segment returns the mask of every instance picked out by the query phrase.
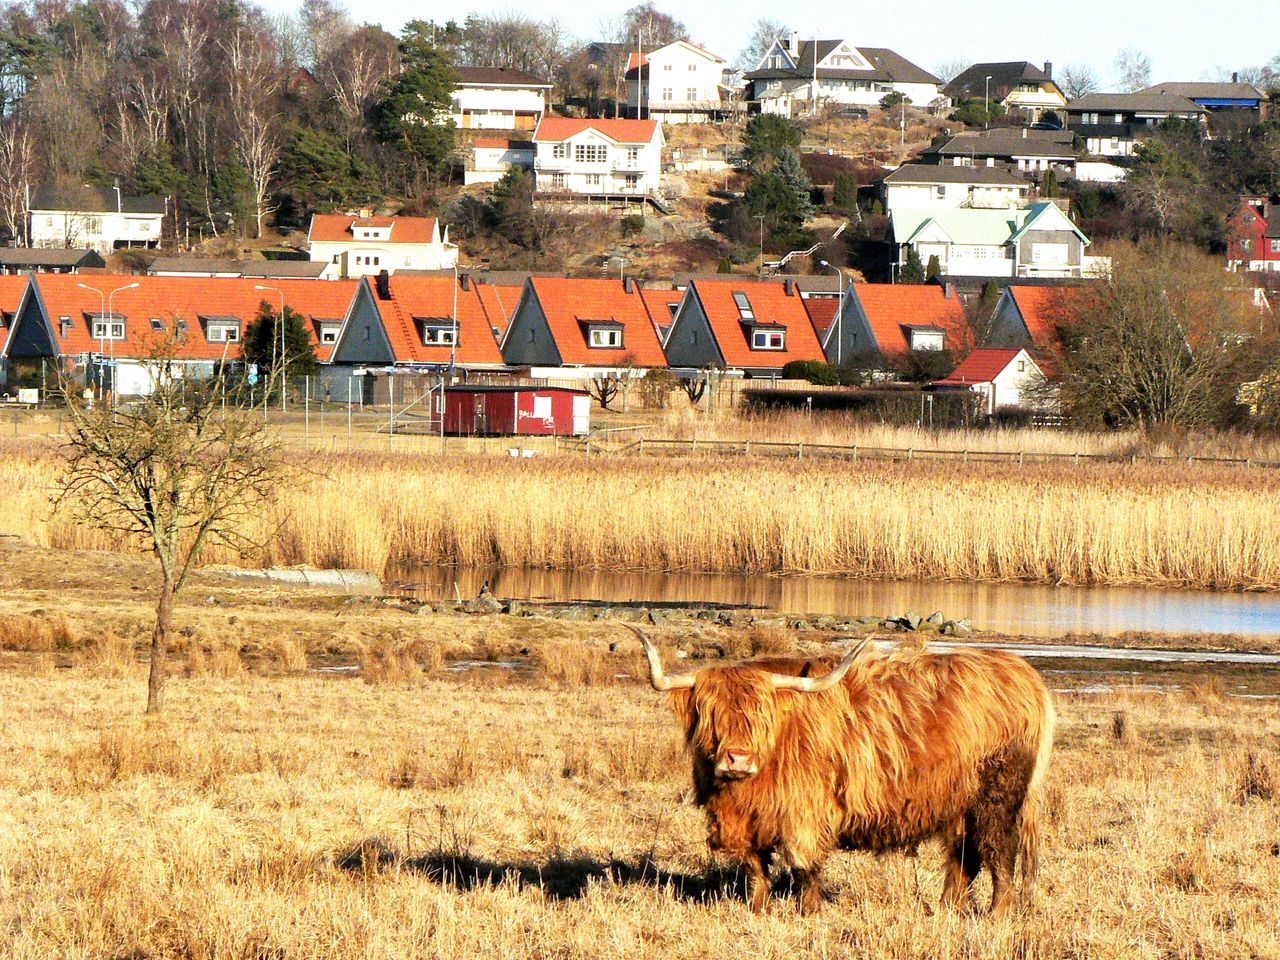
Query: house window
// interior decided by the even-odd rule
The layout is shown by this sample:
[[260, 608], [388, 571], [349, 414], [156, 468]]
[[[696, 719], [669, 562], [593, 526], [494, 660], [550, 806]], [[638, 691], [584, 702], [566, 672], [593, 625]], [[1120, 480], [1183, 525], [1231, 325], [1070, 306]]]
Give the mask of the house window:
[[1017, 364], [1017, 372], [1021, 373], [1025, 371], [1025, 360], [1019, 360]]
[[918, 329], [910, 329], [910, 349], [914, 351], [921, 350], [942, 350], [945, 346], [945, 333], [938, 329]]
[[553, 173], [551, 176], [551, 190], [564, 190], [564, 173]]
[[563, 143], [557, 143], [552, 148], [552, 155], [553, 159], [565, 159], [567, 155], [567, 146]]
[[740, 315], [740, 319], [749, 320], [754, 319], [754, 314], [749, 301], [745, 293], [740, 291], [735, 291], [732, 295]]
[[600, 186], [601, 180], [601, 174], [587, 174], [585, 177], [586, 186], [596, 187]]
[[1241, 249], [1246, 252], [1250, 251], [1252, 247], [1252, 243], [1251, 239], [1242, 239], [1240, 242]]
[[626, 150], [626, 160], [629, 164], [634, 165], [638, 162], [639, 152], [639, 148], [631, 147]]
[[239, 338], [239, 332], [238, 327], [225, 324], [219, 324], [215, 325], [211, 324], [208, 328], [207, 335], [208, 342], [238, 342]]
[[1065, 243], [1032, 243], [1032, 262], [1047, 264], [1064, 264], [1068, 262], [1069, 254], [1069, 246]]
[[934, 188], [934, 198], [938, 200], [944, 200], [946, 192], [944, 185], [936, 185]]
[[164, 329], [163, 321], [157, 317], [153, 317], [148, 320], [152, 331], [163, 331]]
[[698, 93], [697, 88], [693, 87], [687, 88], [687, 102], [695, 102], [698, 98]]
[[669, 102], [673, 100], [673, 89], [668, 87], [662, 89], [661, 99], [664, 101]]
[[639, 188], [640, 178], [638, 174], [628, 174], [623, 177], [624, 185], [624, 189], [631, 191], [638, 190]]
[[588, 163], [605, 162], [607, 158], [607, 147], [602, 144], [575, 144], [574, 158], [576, 162], [584, 162]]
[[336, 343], [338, 330], [337, 326], [327, 325], [321, 327], [320, 336], [320, 340], [321, 344], [332, 344]]
[[1271, 253], [1280, 253], [1280, 239], [1272, 239], [1271, 242]]
[[67, 337], [72, 325], [72, 320], [70, 316], [59, 316], [59, 335], [63, 338]]
[[754, 330], [752, 334], [751, 347], [756, 350], [785, 350], [785, 332], [781, 331], [761, 330]]
[[431, 324], [423, 327], [423, 343], [427, 346], [448, 346], [455, 343], [454, 328], [451, 323], [447, 325]]
[[533, 398], [533, 407], [532, 414], [533, 418], [547, 421], [551, 420], [553, 415], [552, 408], [553, 404], [552, 397], [535, 395]]
[[405, 256], [403, 259], [403, 266], [407, 268], [412, 266], [412, 256]]
[[623, 340], [621, 327], [602, 327], [590, 327], [588, 344], [591, 348], [621, 348]]
[[340, 254], [335, 254], [332, 259], [333, 264], [340, 264]]
[[663, 65], [663, 70], [669, 72], [673, 69], [673, 65], [669, 63]]
[[92, 328], [92, 338], [96, 340], [122, 340], [124, 336], [124, 323], [117, 321], [94, 320]]

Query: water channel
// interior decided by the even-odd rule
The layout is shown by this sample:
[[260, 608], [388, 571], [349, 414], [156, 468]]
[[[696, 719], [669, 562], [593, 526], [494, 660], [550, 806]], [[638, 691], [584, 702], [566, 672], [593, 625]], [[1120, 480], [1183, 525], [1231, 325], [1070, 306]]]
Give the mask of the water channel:
[[423, 598], [450, 598], [475, 596], [487, 580], [495, 596], [550, 601], [599, 601], [634, 604], [707, 602], [810, 615], [898, 615], [911, 610], [925, 617], [937, 609], [952, 619], [968, 618], [977, 629], [1034, 637], [1060, 637], [1070, 634], [1113, 636], [1129, 632], [1172, 634], [1235, 634], [1245, 638], [1280, 639], [1280, 593], [1236, 593], [1108, 587], [1078, 587], [1032, 584], [857, 580], [810, 576], [747, 576], [711, 574], [422, 566], [391, 571], [387, 581], [408, 584]]

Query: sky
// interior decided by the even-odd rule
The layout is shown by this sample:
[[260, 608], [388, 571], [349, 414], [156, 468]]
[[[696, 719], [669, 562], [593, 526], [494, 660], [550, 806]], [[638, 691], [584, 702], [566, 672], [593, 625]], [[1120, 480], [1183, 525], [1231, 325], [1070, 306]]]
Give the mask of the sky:
[[[787, 25], [807, 37], [848, 38], [858, 45], [890, 48], [928, 70], [956, 58], [967, 62], [1013, 60], [1089, 64], [1106, 87], [1113, 81], [1113, 60], [1119, 48], [1134, 47], [1151, 57], [1153, 83], [1205, 79], [1220, 71], [1259, 65], [1280, 54], [1280, 0], [1232, 0], [1224, 9], [1203, 0], [1032, 0], [913, 0], [831, 5], [808, 2], [796, 8]], [[354, 20], [379, 23], [394, 34], [408, 18], [463, 21], [468, 14], [518, 11], [540, 19], [557, 18], [582, 39], [593, 39], [601, 23], [622, 13], [635, 0], [598, 0], [585, 6], [580, 0], [497, 1], [454, 0], [448, 3], [408, 3], [401, 0], [347, 0]], [[765, 0], [701, 0], [697, 3], [655, 1], [657, 6], [685, 22], [693, 39], [733, 61], [759, 16], [774, 18], [788, 6]], [[298, 0], [259, 0], [265, 8], [280, 11], [297, 10]]]

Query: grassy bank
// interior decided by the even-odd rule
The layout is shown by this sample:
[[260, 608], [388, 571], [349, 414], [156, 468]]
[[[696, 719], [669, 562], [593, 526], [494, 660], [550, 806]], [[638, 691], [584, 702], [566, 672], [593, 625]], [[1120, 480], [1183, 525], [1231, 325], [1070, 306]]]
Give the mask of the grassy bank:
[[141, 722], [142, 667], [118, 660], [51, 672], [32, 660], [0, 668], [0, 921], [9, 960], [57, 957], [194, 957], [217, 960], [257, 957], [635, 957], [642, 960], [735, 953], [768, 958], [858, 955], [896, 960], [919, 957], [1270, 957], [1280, 936], [1276, 914], [1280, 709], [1270, 702], [1226, 700], [1213, 693], [1064, 698], [1048, 799], [1038, 897], [1029, 909], [999, 920], [938, 911], [940, 853], [928, 844], [918, 858], [835, 854], [826, 871], [827, 906], [817, 918], [800, 918], [785, 891], [764, 916], [751, 916], [724, 864], [707, 859], [701, 815], [684, 800], [689, 777], [670, 715], [657, 695], [641, 685], [520, 684], [493, 670], [454, 680], [391, 672], [375, 680], [249, 674], [227, 658], [172, 683], [168, 715]]
[[[751, 460], [644, 460], [560, 457], [520, 461], [489, 457], [428, 457], [367, 454], [315, 454], [283, 493], [276, 514], [262, 519], [262, 530], [277, 530], [265, 554], [250, 561], [384, 569], [390, 563], [449, 563], [756, 573], [819, 573], [869, 577], [1183, 586], [1228, 589], [1280, 589], [1280, 515], [1275, 511], [1280, 481], [1273, 471], [1109, 465], [1080, 467], [910, 464]], [[111, 549], [126, 546], [105, 535], [51, 515], [48, 496], [57, 476], [57, 457], [49, 448], [9, 446], [0, 467], [0, 531], [18, 532], [42, 545], [72, 549]]]

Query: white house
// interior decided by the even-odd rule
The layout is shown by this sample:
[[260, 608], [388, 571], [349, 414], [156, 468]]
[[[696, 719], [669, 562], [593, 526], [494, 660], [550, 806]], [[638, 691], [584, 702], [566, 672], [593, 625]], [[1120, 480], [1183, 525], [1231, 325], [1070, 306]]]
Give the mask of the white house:
[[743, 75], [749, 84], [748, 99], [758, 104], [761, 111], [789, 116], [800, 111], [813, 113], [823, 103], [876, 108], [887, 94], [900, 93], [912, 106], [929, 107], [942, 96], [942, 80], [886, 48], [857, 47], [847, 40], [802, 40], [796, 32], [776, 39], [755, 69]]
[[905, 264], [912, 248], [926, 266], [931, 257], [937, 257], [944, 277], [1043, 277], [1064, 278], [1093, 276], [1105, 268], [1101, 258], [1088, 258], [1084, 252], [1090, 241], [1057, 205], [1051, 202], [1041, 202], [1013, 210], [963, 208], [935, 209], [896, 209], [890, 216], [890, 228], [898, 254], [898, 265]]
[[532, 141], [494, 138], [478, 138], [472, 143], [471, 156], [464, 170], [464, 185], [479, 183], [495, 183], [513, 168], [532, 170], [534, 166], [535, 147]]
[[160, 246], [163, 220], [167, 212], [167, 198], [160, 196], [126, 196], [117, 188], [105, 190], [85, 186], [69, 188], [37, 187], [28, 199], [30, 246], [41, 248], [87, 248], [106, 255], [119, 248]]
[[452, 94], [450, 117], [458, 129], [500, 129], [533, 130], [546, 110], [546, 99], [552, 88], [552, 84], [529, 73], [498, 67], [464, 67], [454, 68], [460, 79]]
[[308, 238], [309, 260], [329, 264], [322, 276], [326, 279], [347, 279], [406, 269], [421, 270], [451, 269], [457, 263], [457, 248], [449, 242], [447, 228], [442, 233], [436, 218], [408, 217], [365, 217], [349, 214], [317, 214], [312, 217]]
[[649, 52], [631, 54], [626, 75], [626, 103], [628, 116], [653, 119], [665, 123], [701, 123], [717, 118], [733, 107], [729, 97], [731, 91], [725, 86], [726, 59], [681, 39]]
[[620, 119], [574, 119], [547, 115], [541, 120], [533, 136], [535, 148], [535, 189], [539, 198], [567, 200], [657, 200], [661, 179], [662, 152], [664, 141], [660, 125], [654, 120]]
[[1001, 167], [972, 167], [913, 164], [905, 164], [886, 176], [883, 183], [886, 213], [901, 209], [935, 210], [958, 208], [1001, 209], [1019, 208], [1027, 203], [1031, 186], [1026, 179]]
[[1004, 408], [1055, 409], [1056, 405], [1044, 387], [1046, 379], [1041, 369], [1025, 349], [976, 348], [947, 377], [931, 385], [938, 391], [969, 391], [981, 396], [981, 412], [989, 416]]

